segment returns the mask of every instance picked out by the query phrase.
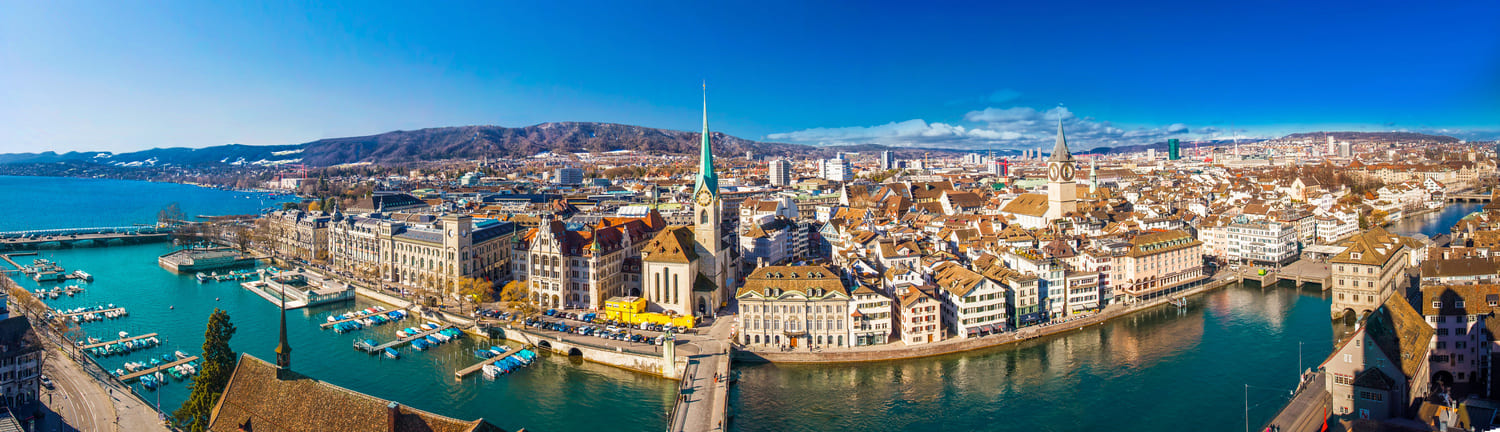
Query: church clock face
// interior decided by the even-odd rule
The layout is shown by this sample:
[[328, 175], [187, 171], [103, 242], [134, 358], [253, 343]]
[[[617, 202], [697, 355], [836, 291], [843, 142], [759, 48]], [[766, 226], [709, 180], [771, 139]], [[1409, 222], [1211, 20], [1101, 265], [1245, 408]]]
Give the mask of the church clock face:
[[1048, 175], [1050, 180], [1056, 180], [1059, 178], [1060, 172], [1059, 166], [1055, 164], [1049, 166]]
[[704, 206], [707, 206], [711, 204], [713, 200], [713, 195], [706, 190], [701, 190], [697, 196], [697, 203]]
[[1064, 181], [1072, 180], [1074, 177], [1074, 171], [1072, 165], [1068, 164], [1064, 164], [1061, 169], [1061, 176]]

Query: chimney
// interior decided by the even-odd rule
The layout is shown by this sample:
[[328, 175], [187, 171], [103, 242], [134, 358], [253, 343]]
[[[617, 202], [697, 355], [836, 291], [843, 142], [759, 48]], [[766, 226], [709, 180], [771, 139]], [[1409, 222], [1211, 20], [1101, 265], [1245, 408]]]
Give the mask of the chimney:
[[400, 403], [392, 401], [387, 405], [387, 432], [395, 432], [397, 429], [397, 421], [400, 409]]

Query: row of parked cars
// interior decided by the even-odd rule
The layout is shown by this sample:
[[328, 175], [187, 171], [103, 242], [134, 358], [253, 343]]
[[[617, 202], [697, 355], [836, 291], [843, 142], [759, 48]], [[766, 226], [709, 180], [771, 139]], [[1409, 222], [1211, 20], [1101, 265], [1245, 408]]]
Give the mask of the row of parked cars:
[[670, 332], [680, 333], [686, 328], [674, 326], [668, 324], [648, 323], [631, 324], [607, 318], [600, 316], [593, 312], [579, 313], [560, 311], [553, 309], [549, 309], [543, 315], [554, 317], [579, 321], [586, 323], [658, 332]]
[[570, 325], [564, 322], [554, 322], [539, 318], [529, 318], [523, 322], [526, 326], [560, 332], [591, 336], [605, 339], [657, 345], [663, 345], [666, 336], [649, 336], [630, 332], [628, 327], [591, 325]]
[[480, 309], [475, 311], [475, 316], [480, 317], [485, 317], [508, 321], [516, 315], [511, 312], [488, 309]]

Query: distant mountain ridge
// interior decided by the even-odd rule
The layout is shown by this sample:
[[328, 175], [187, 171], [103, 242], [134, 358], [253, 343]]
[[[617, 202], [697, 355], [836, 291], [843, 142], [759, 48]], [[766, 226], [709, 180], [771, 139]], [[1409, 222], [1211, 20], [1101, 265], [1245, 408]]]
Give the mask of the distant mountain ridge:
[[[701, 133], [609, 123], [585, 122], [555, 122], [523, 127], [479, 126], [444, 127], [390, 132], [365, 136], [322, 139], [301, 144], [277, 145], [254, 145], [234, 144], [197, 148], [159, 148], [118, 154], [109, 152], [25, 153], [0, 154], [0, 164], [40, 164], [68, 162], [125, 167], [191, 166], [200, 165], [274, 165], [294, 163], [322, 166], [361, 162], [384, 164], [455, 159], [519, 159], [543, 153], [592, 153], [624, 150], [661, 154], [693, 155], [698, 152]], [[714, 152], [721, 157], [740, 157], [748, 151], [761, 158], [787, 157], [810, 158], [832, 157], [837, 152], [874, 153], [887, 150], [896, 152], [897, 159], [917, 159], [925, 157], [943, 157], [988, 151], [933, 148], [892, 147], [875, 144], [822, 146], [754, 141], [714, 132]], [[1337, 140], [1371, 140], [1458, 142], [1454, 137], [1403, 132], [1327, 132]], [[1152, 144], [1097, 148], [1078, 152], [1099, 154], [1139, 152], [1152, 147], [1165, 152], [1166, 142]], [[1323, 132], [1290, 134], [1282, 139], [1322, 138]], [[1012, 156], [1021, 153], [1015, 150], [993, 151], [998, 156]]]

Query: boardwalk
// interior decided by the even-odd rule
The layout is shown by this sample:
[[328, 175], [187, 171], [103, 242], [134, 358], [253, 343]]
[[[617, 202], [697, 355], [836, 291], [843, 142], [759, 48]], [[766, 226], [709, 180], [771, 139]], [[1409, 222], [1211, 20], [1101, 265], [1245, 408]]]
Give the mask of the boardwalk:
[[122, 343], [135, 340], [144, 339], [158, 336], [158, 333], [149, 333], [147, 334], [119, 339], [111, 341], [102, 342], [84, 345], [79, 348], [84, 350], [111, 345], [113, 344]]
[[[320, 326], [323, 329], [328, 329], [338, 324], [368, 318], [374, 315], [384, 315], [393, 311], [387, 310], [373, 314], [367, 314], [345, 319], [341, 319], [336, 321], [322, 323]], [[405, 312], [410, 310], [413, 306], [409, 305], [396, 310]]]
[[171, 368], [175, 366], [198, 360], [200, 358], [196, 356], [191, 356], [170, 363], [166, 363], [156, 367], [145, 369], [127, 374], [120, 377], [121, 381], [127, 382], [131, 382], [143, 376]]

